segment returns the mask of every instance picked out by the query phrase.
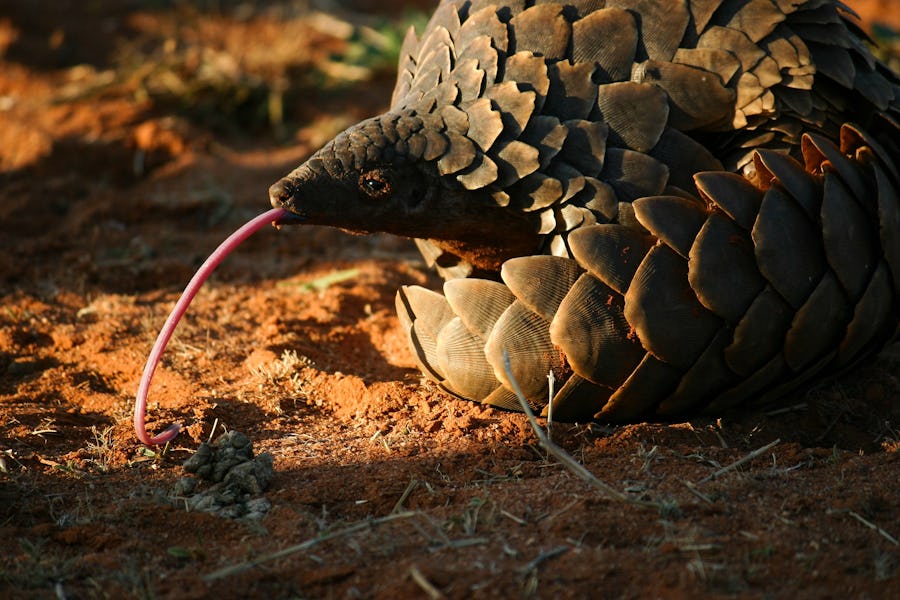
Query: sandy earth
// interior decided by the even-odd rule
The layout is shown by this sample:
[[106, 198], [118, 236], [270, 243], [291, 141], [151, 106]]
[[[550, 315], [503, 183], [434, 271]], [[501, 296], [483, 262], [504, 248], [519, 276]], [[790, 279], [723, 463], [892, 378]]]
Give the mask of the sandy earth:
[[[45, 598], [360, 597], [577, 597], [900, 598], [900, 349], [894, 348], [847, 376], [784, 400], [780, 411], [621, 427], [555, 424], [552, 438], [628, 501], [617, 500], [579, 479], [540, 447], [525, 418], [449, 398], [420, 378], [393, 313], [393, 290], [405, 283], [439, 286], [408, 241], [387, 237], [355, 237], [319, 228], [264, 230], [230, 256], [194, 303], [165, 356], [151, 392], [150, 425], [155, 432], [179, 420], [187, 429], [165, 452], [142, 449], [131, 429], [131, 406], [146, 355], [178, 293], [203, 258], [235, 228], [267, 207], [266, 188], [342, 127], [384, 108], [392, 85], [391, 67], [367, 54], [397, 28], [372, 11], [409, 3], [344, 2], [352, 11], [310, 17], [300, 2], [274, 3], [270, 11], [238, 3], [43, 0], [0, 8], [0, 596]], [[257, 507], [252, 518], [204, 512], [192, 490], [182, 486], [182, 462], [211, 437], [236, 429], [274, 458], [274, 475], [262, 501], [252, 494], [224, 510], [236, 514]], [[762, 447], [753, 459], [720, 472]]]

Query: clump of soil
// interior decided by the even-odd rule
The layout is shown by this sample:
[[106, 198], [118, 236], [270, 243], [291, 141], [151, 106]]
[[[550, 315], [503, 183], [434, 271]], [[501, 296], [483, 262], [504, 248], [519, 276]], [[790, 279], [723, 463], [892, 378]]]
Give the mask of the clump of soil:
[[[202, 443], [194, 454], [183, 463], [184, 470], [196, 477], [182, 477], [176, 484], [173, 494], [177, 503], [183, 503], [186, 510], [207, 512], [228, 518], [261, 519], [271, 507], [271, 503], [263, 497], [263, 493], [268, 487], [274, 473], [272, 455], [267, 452], [254, 456], [252, 443], [243, 433], [232, 431], [224, 434], [212, 443]], [[200, 480], [211, 482], [212, 486], [197, 488]]]
[[[0, 535], [0, 595], [7, 597], [485, 597], [900, 597], [900, 386], [896, 347], [844, 377], [784, 400], [778, 410], [675, 423], [553, 425], [553, 439], [603, 481], [639, 504], [612, 499], [578, 478], [543, 451], [524, 417], [452, 399], [421, 379], [393, 311], [394, 292], [401, 284], [439, 285], [408, 241], [382, 236], [354, 237], [320, 227], [260, 232], [229, 257], [192, 306], [163, 359], [150, 394], [150, 428], [155, 432], [178, 420], [187, 428], [168, 449], [142, 449], [131, 430], [131, 406], [147, 353], [177, 294], [203, 259], [234, 228], [267, 208], [266, 188], [342, 127], [385, 108], [393, 78], [367, 52], [387, 52], [404, 27], [372, 12], [309, 14], [290, 1], [250, 10], [245, 3], [53, 2], [11, 3], [0, 17]], [[246, 434], [230, 446], [242, 459], [236, 489], [206, 481], [188, 489], [181, 464], [221, 428]], [[241, 56], [241, 48], [290, 34], [293, 54], [279, 63]], [[353, 9], [391, 11], [404, 3], [358, 3]], [[218, 485], [209, 505], [183, 501]], [[212, 70], [192, 81], [190, 65]]]

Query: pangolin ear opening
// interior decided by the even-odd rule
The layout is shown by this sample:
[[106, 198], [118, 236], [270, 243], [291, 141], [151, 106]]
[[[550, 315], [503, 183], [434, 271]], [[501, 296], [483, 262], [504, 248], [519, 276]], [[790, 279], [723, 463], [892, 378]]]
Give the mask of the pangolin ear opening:
[[382, 169], [373, 169], [362, 173], [359, 178], [358, 183], [358, 187], [365, 195], [374, 200], [383, 200], [389, 197], [393, 194], [393, 184], [388, 174]]

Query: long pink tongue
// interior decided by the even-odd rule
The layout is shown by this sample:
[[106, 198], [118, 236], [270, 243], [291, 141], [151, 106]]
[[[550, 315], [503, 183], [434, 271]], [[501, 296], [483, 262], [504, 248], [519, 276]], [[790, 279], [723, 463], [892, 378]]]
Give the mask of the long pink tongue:
[[159, 445], [164, 444], [176, 437], [180, 431], [181, 424], [173, 424], [157, 436], [151, 437], [146, 430], [145, 419], [148, 392], [153, 375], [163, 353], [178, 323], [202, 285], [222, 260], [251, 235], [269, 223], [277, 223], [279, 219], [286, 217], [290, 213], [280, 208], [274, 208], [256, 217], [241, 227], [226, 239], [207, 259], [197, 271], [186, 287], [162, 328], [147, 360], [136, 397], [134, 411], [134, 427], [137, 436], [144, 445]]

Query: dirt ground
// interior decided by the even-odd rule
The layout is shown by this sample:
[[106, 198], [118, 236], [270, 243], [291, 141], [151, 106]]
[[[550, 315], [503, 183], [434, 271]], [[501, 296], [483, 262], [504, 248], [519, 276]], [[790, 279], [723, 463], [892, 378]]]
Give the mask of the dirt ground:
[[[166, 451], [144, 449], [133, 435], [130, 410], [147, 353], [181, 289], [207, 254], [236, 227], [267, 208], [267, 187], [347, 124], [385, 109], [393, 81], [391, 69], [404, 22], [421, 22], [431, 3], [389, 2], [232, 2], [44, 0], [3, 4], [0, 22], [0, 598], [240, 598], [555, 597], [664, 598], [900, 598], [900, 348], [894, 347], [850, 374], [783, 401], [778, 410], [680, 422], [622, 426], [554, 424], [553, 439], [630, 502], [617, 500], [579, 479], [540, 448], [525, 418], [449, 398], [419, 376], [393, 313], [394, 290], [406, 282], [438, 287], [410, 242], [388, 237], [356, 237], [320, 228], [263, 230], [228, 258], [196, 299], [164, 357], [151, 391], [150, 426], [154, 432], [177, 420], [187, 428]], [[226, 431], [244, 432], [258, 451], [272, 453], [275, 471], [256, 519], [204, 512], [181, 485], [183, 463], [201, 443]]]

